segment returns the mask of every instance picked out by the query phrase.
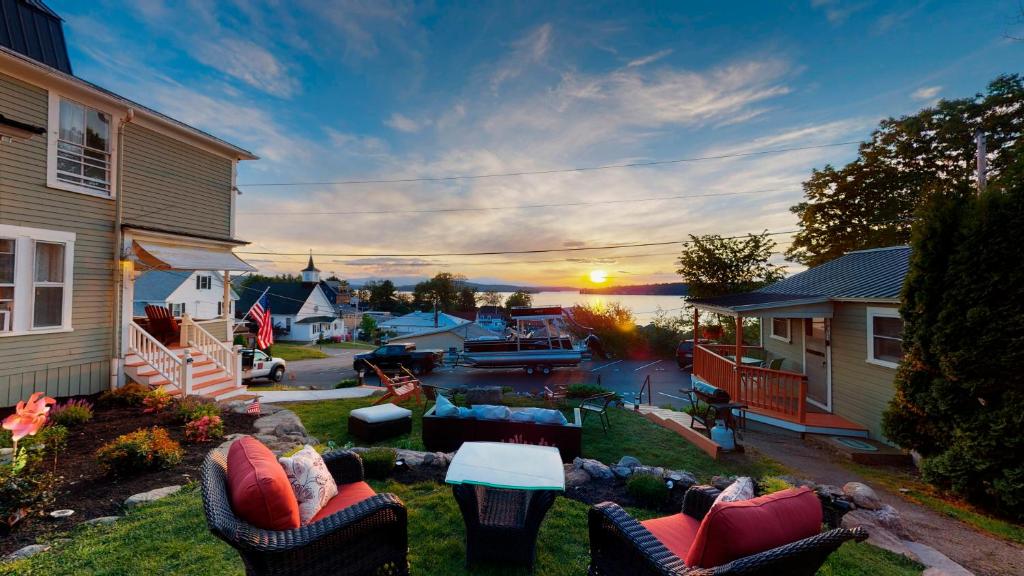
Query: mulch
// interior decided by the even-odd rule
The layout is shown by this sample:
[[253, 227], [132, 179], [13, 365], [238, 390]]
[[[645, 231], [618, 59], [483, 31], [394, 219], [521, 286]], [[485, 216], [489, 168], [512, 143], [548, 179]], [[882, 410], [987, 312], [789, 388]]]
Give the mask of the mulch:
[[[93, 419], [89, 423], [69, 431], [67, 447], [58, 457], [55, 471], [62, 477], [52, 509], [43, 511], [48, 515], [31, 516], [18, 523], [9, 536], [0, 538], [0, 557], [53, 534], [65, 531], [86, 520], [123, 513], [122, 504], [131, 495], [170, 485], [184, 485], [191, 481], [198, 481], [200, 465], [208, 451], [217, 446], [219, 441], [201, 444], [185, 443], [183, 425], [173, 420], [169, 414], [143, 414], [140, 408], [95, 406]], [[122, 434], [155, 426], [165, 427], [172, 438], [180, 443], [184, 451], [182, 462], [173, 468], [148, 472], [129, 477], [112, 477], [103, 472], [96, 461], [95, 452], [104, 444]], [[225, 412], [221, 414], [226, 434], [239, 433], [251, 433], [255, 416]], [[49, 511], [68, 508], [75, 511], [72, 516], [64, 519], [54, 519], [48, 516]]]

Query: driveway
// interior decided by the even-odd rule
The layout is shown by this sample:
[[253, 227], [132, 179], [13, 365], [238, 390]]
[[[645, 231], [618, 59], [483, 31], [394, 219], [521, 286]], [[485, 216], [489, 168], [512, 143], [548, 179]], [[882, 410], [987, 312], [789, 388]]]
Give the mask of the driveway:
[[352, 369], [352, 361], [354, 355], [365, 351], [350, 349], [321, 348], [323, 352], [328, 354], [328, 358], [321, 359], [290, 361], [287, 365], [286, 379], [283, 383], [290, 386], [301, 386], [319, 389], [331, 389], [340, 381], [349, 378], [355, 378], [356, 374]]

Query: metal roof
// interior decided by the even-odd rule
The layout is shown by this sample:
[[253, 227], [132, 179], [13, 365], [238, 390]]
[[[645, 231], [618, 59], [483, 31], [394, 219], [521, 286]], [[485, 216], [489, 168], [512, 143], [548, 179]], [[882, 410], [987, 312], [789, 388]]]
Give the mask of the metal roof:
[[323, 315], [321, 316], [317, 316], [309, 317], [299, 320], [294, 323], [298, 324], [326, 323], [334, 322], [338, 317], [330, 316]]
[[911, 250], [909, 246], [896, 246], [851, 252], [829, 262], [809, 269], [750, 293], [733, 294], [710, 298], [692, 299], [688, 302], [701, 307], [745, 311], [817, 303], [833, 300], [898, 300], [909, 265]]
[[64, 37], [61, 18], [40, 0], [0, 0], [0, 44], [23, 55], [67, 74], [73, 74]]
[[269, 287], [268, 296], [271, 313], [275, 315], [292, 315], [297, 314], [308, 299], [310, 294], [320, 284], [291, 282], [277, 282], [273, 283], [253, 283], [246, 286], [236, 307], [236, 316], [240, 317], [246, 313], [265, 290]]

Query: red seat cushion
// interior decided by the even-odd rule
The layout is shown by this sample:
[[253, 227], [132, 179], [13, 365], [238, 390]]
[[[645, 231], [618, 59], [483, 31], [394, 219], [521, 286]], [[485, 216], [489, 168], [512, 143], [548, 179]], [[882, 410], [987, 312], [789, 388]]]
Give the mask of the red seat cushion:
[[365, 482], [360, 481], [352, 483], [338, 485], [338, 494], [327, 502], [324, 506], [309, 522], [312, 523], [327, 517], [363, 500], [370, 498], [376, 494], [374, 490]]
[[744, 501], [718, 503], [713, 506], [702, 522], [685, 560], [688, 566], [709, 568], [719, 566], [740, 558], [761, 552], [815, 535], [821, 531], [822, 517], [821, 503], [815, 494], [808, 488], [786, 490]]
[[700, 526], [700, 521], [685, 514], [680, 514], [643, 521], [640, 523], [649, 531], [667, 548], [678, 557], [685, 560]]
[[273, 453], [255, 438], [247, 436], [236, 440], [230, 447], [227, 459], [227, 486], [233, 510], [236, 516], [254, 526], [267, 530], [286, 530], [300, 527], [299, 507], [295, 495], [284, 470]]

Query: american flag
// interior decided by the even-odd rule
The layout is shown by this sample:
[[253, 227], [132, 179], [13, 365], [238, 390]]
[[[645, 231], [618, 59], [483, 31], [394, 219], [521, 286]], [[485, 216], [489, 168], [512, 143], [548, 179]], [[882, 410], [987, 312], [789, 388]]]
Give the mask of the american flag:
[[246, 410], [247, 414], [252, 414], [259, 415], [261, 412], [261, 410], [258, 396], [252, 400], [252, 402], [248, 405]]
[[268, 296], [265, 292], [253, 305], [248, 314], [257, 322], [258, 327], [256, 341], [257, 347], [264, 350], [273, 344], [273, 328]]

